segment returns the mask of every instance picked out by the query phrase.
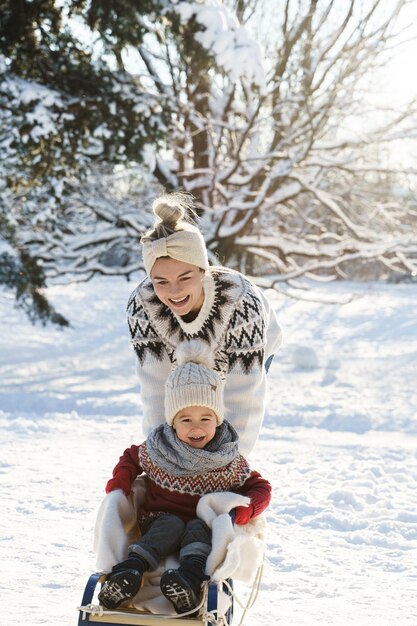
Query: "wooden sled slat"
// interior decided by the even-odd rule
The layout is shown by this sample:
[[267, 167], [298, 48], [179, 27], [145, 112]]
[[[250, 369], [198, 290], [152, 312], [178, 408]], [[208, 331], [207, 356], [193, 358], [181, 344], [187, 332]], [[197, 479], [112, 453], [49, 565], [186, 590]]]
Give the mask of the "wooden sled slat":
[[148, 614], [117, 612], [118, 613], [106, 614], [101, 616], [89, 614], [89, 623], [110, 624], [113, 626], [124, 626], [128, 625], [133, 626], [167, 626], [168, 621], [173, 625], [182, 626], [198, 626], [204, 622], [198, 618], [179, 618], [171, 619], [167, 616], [164, 616]]

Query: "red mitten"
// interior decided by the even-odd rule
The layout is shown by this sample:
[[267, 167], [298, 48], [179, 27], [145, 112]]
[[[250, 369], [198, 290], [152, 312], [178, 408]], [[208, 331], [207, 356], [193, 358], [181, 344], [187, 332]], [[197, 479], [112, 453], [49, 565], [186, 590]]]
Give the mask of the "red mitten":
[[117, 478], [113, 478], [108, 481], [108, 482], [106, 486], [106, 492], [107, 494], [118, 489], [122, 489], [127, 498], [130, 494], [131, 489], [130, 484], [129, 482], [129, 484], [125, 481], [121, 481], [121, 480]]
[[247, 505], [249, 506], [240, 506], [236, 507], [235, 512], [235, 523], [240, 525], [244, 525], [248, 523], [252, 517], [254, 512], [254, 508], [252, 504]]

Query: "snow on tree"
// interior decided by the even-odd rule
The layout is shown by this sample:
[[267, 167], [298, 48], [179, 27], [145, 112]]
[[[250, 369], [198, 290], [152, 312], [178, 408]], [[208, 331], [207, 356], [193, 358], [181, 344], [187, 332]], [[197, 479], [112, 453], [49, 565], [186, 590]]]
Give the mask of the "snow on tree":
[[[157, 145], [165, 131], [163, 101], [142, 84], [140, 77], [111, 67], [91, 48], [77, 38], [68, 25], [78, 3], [61, 3], [47, 0], [40, 2], [3, 2], [0, 31], [0, 145], [2, 153], [1, 170], [0, 208], [2, 235], [17, 251], [16, 260], [11, 266], [9, 256], [0, 256], [1, 275], [10, 273], [6, 284], [16, 285], [18, 300], [43, 299], [39, 290], [45, 283], [44, 272], [38, 261], [39, 257], [22, 236], [29, 228], [47, 238], [52, 233], [66, 231], [66, 201], [71, 190], [82, 185], [83, 178], [96, 163], [127, 163], [131, 160], [139, 161], [147, 144]], [[57, 318], [44, 300], [42, 319]], [[21, 287], [22, 275], [26, 276], [25, 287]]]
[[180, 187], [194, 194], [211, 255], [248, 273], [262, 284], [276, 287], [291, 284], [302, 276], [324, 279], [356, 275], [366, 266], [380, 276], [385, 273], [416, 274], [415, 200], [412, 195], [394, 193], [399, 184], [405, 186], [417, 172], [381, 159], [392, 145], [415, 138], [416, 102], [380, 113], [367, 94], [375, 73], [407, 36], [397, 22], [410, 0], [350, 0], [344, 4], [321, 0], [287, 0], [272, 10], [265, 2], [153, 0], [139, 3], [102, 0], [46, 1], [40, 2], [7, 3], [0, 33], [1, 52], [0, 109], [3, 183], [0, 192], [0, 216], [3, 235], [16, 250], [25, 250], [44, 277], [67, 276], [88, 279], [95, 273], [130, 273], [141, 267], [137, 241], [149, 222], [147, 198], [161, 186], [166, 189]]
[[[411, 207], [381, 186], [387, 176], [395, 174], [395, 167], [383, 165], [376, 157], [376, 148], [404, 137], [415, 136], [416, 101], [404, 110], [392, 111], [384, 117], [376, 116], [365, 96], [367, 83], [375, 70], [386, 58], [388, 50], [395, 47], [404, 35], [395, 28], [396, 19], [408, 2], [387, 3], [382, 1], [364, 3], [352, 0], [342, 7], [332, 2], [295, 2], [287, 0], [278, 12], [267, 12], [264, 3], [254, 2], [250, 4], [246, 26], [253, 29], [263, 53], [253, 53], [253, 59], [262, 59], [258, 72], [244, 73], [245, 56], [240, 55], [231, 34], [229, 38], [229, 55], [223, 50], [223, 58], [236, 61], [232, 69], [218, 58], [212, 31], [217, 27], [219, 38], [222, 33], [211, 13], [200, 9], [198, 4], [187, 5], [186, 16], [194, 10], [196, 20], [210, 36], [199, 38], [222, 72], [214, 77], [191, 81], [188, 65], [184, 69], [185, 92], [192, 95], [182, 108], [178, 98], [177, 110], [183, 110], [176, 152], [179, 165], [176, 172], [181, 185], [199, 196], [211, 225], [209, 244], [225, 261], [239, 263], [241, 269], [258, 274], [267, 270], [276, 276], [268, 284], [275, 285], [305, 274], [319, 276], [346, 275], [346, 270], [372, 258], [392, 271], [415, 272], [416, 231], [404, 223]], [[369, 118], [369, 128], [358, 137], [347, 131], [352, 122], [363, 117]], [[195, 148], [197, 140], [205, 147], [205, 163]], [[202, 98], [208, 101], [203, 121], [200, 112]], [[241, 20], [245, 21], [245, 5], [239, 2]], [[220, 3], [204, 3], [212, 8]], [[263, 78], [257, 83], [253, 75]], [[409, 175], [417, 174], [409, 167]]]

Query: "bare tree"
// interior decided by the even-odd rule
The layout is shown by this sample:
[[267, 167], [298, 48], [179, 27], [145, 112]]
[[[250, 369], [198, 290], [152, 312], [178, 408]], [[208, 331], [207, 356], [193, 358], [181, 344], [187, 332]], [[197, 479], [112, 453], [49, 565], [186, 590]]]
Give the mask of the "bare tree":
[[[180, 185], [198, 196], [210, 227], [209, 246], [223, 259], [240, 263], [243, 270], [263, 273], [266, 267], [275, 275], [272, 285], [303, 275], [345, 275], [347, 264], [357, 266], [371, 258], [391, 271], [415, 272], [416, 231], [404, 226], [410, 207], [403, 198], [394, 197], [390, 188], [382, 195], [380, 185], [389, 177], [403, 173], [415, 176], [417, 169], [397, 171], [394, 164], [380, 164], [376, 148], [415, 134], [417, 99], [407, 107], [378, 114], [379, 123], [374, 123], [376, 111], [366, 97], [367, 84], [407, 34], [398, 29], [397, 18], [409, 2], [401, 0], [388, 4], [382, 0], [365, 3], [355, 0], [345, 3], [287, 0], [274, 17], [262, 14], [266, 3], [233, 3], [241, 20], [259, 30], [265, 28], [258, 73], [244, 67], [245, 57], [234, 64], [222, 63], [222, 54], [212, 42], [209, 49], [221, 72], [212, 75], [179, 51], [169, 88], [175, 100], [176, 126], [170, 145], [178, 165], [174, 172]], [[354, 120], [367, 119], [370, 127], [356, 135], [348, 129]], [[256, 52], [240, 33], [240, 45], [236, 43], [236, 54], [245, 49]], [[189, 28], [190, 11], [184, 11], [186, 19], [179, 28], [185, 39]], [[207, 16], [196, 8], [192, 18], [201, 24]], [[266, 19], [272, 19], [272, 35], [265, 27]], [[239, 28], [234, 26], [234, 41], [239, 41]], [[169, 57], [172, 44], [166, 43], [165, 58]]]
[[[65, 193], [51, 219], [39, 219], [52, 181], [37, 182], [36, 221], [20, 218], [18, 241], [40, 260], [47, 276], [70, 275], [86, 279], [97, 273], [124, 273], [128, 275], [140, 267], [136, 246], [149, 218], [141, 209], [147, 196], [159, 188], [183, 188], [194, 194], [211, 255], [254, 275], [261, 284], [277, 287], [306, 276], [321, 279], [359, 275], [365, 264], [377, 277], [385, 273], [413, 274], [417, 271], [416, 252], [415, 200], [411, 192], [398, 194], [398, 185], [414, 184], [417, 171], [380, 156], [394, 144], [415, 139], [417, 101], [388, 109], [374, 104], [367, 94], [374, 79], [408, 35], [399, 22], [402, 12], [417, 0], [349, 0], [343, 4], [330, 0], [286, 0], [277, 6], [256, 0], [199, 3], [155, 1], [139, 4], [81, 0], [66, 3], [88, 27], [103, 51], [98, 74], [113, 86], [98, 121], [88, 115], [84, 97], [76, 96], [85, 128], [93, 123], [85, 150], [85, 131], [76, 127], [74, 150], [53, 163], [55, 193], [59, 180], [65, 179]], [[145, 185], [123, 189], [122, 179], [137, 171], [139, 161], [146, 163]], [[61, 113], [61, 100], [55, 99], [55, 124], [75, 125], [74, 118]], [[149, 129], [158, 129], [150, 143], [140, 127], [143, 110]], [[13, 191], [13, 207], [27, 206], [27, 195]], [[121, 116], [111, 107], [116, 94], [119, 100], [127, 113]], [[140, 139], [137, 151], [128, 139], [134, 131]], [[95, 76], [94, 52], [88, 58], [89, 72]], [[43, 164], [27, 155], [31, 171]], [[31, 133], [31, 150], [36, 153], [36, 133]], [[112, 152], [112, 135], [119, 137], [116, 150]], [[88, 177], [80, 183], [80, 163]], [[110, 59], [109, 68], [103, 69], [103, 59]], [[94, 140], [101, 149], [94, 154]], [[2, 201], [11, 200], [4, 192]]]

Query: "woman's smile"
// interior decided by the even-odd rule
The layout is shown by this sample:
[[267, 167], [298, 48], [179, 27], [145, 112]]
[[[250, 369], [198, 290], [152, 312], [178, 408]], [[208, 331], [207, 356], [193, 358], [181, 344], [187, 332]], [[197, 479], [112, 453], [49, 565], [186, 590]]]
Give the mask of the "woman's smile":
[[186, 305], [190, 299], [190, 296], [188, 295], [179, 299], [169, 298], [169, 300], [175, 308], [176, 307], [180, 307]]

